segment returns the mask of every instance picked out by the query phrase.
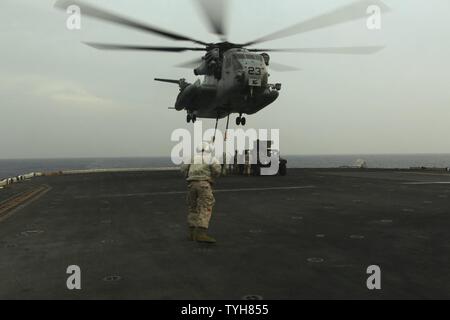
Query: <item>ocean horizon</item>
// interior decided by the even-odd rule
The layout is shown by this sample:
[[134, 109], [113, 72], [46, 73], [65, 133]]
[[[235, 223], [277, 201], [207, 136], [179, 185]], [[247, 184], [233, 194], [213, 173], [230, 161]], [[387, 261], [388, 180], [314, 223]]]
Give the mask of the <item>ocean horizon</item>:
[[[175, 166], [169, 157], [106, 157], [104, 158], [79, 158], [35, 159], [0, 159], [0, 180], [3, 179], [33, 172], [48, 172], [68, 170], [106, 169], [137, 168], [150, 168], [171, 167]], [[415, 167], [430, 167], [445, 168], [450, 167], [450, 154], [344, 154], [342, 155], [283, 155], [288, 161], [288, 168], [336, 168], [344, 166], [351, 166], [359, 159], [363, 159], [369, 168], [404, 169]]]

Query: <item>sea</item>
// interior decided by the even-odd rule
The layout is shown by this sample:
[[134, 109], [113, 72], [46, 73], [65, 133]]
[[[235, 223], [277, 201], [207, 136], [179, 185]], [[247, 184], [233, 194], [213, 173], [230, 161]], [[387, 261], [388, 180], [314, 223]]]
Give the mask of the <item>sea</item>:
[[[173, 167], [175, 166], [169, 157], [142, 157], [140, 158], [85, 158], [63, 159], [0, 159], [0, 180], [11, 177], [34, 172], [49, 172], [69, 170], [104, 169], [127, 168], [150, 168]], [[369, 168], [383, 168], [390, 169], [395, 168], [402, 169], [416, 167], [423, 167], [446, 168], [450, 167], [450, 154], [389, 154], [373, 155], [301, 155], [283, 156], [288, 162], [288, 168], [336, 168], [346, 166], [352, 166], [356, 161], [360, 159], [364, 160]]]

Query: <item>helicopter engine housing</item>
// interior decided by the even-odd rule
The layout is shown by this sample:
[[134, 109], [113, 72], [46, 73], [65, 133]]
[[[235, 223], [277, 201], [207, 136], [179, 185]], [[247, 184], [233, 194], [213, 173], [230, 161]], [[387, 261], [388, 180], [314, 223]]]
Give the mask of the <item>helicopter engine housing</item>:
[[196, 76], [203, 75], [211, 75], [217, 72], [218, 68], [220, 68], [220, 49], [219, 51], [218, 47], [207, 52], [205, 56], [203, 57], [203, 61], [202, 63], [198, 68], [194, 69], [194, 73]]

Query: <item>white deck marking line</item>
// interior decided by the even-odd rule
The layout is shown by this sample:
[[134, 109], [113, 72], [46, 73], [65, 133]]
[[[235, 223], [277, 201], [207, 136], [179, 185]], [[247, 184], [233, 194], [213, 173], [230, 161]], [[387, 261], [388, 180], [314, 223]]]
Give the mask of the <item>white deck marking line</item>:
[[402, 183], [405, 185], [426, 185], [441, 184], [445, 185], [446, 184], [450, 184], [450, 181], [446, 181], [442, 182], [414, 182]]
[[[100, 195], [92, 197], [90, 196], [76, 196], [73, 198], [77, 199], [100, 198], [108, 198], [131, 197], [141, 197], [163, 195], [171, 195], [186, 194], [188, 191], [169, 191], [165, 192], [158, 192], [144, 193], [122, 194]], [[250, 188], [228, 189], [219, 189], [213, 191], [216, 193], [223, 193], [240, 192], [263, 191], [289, 190], [311, 189], [316, 187], [314, 186], [292, 186], [290, 187], [277, 187], [255, 188]]]
[[413, 172], [401, 172], [399, 173], [412, 174], [422, 175], [431, 176], [444, 176], [449, 177], [450, 175], [450, 174], [446, 172], [440, 173], [421, 172], [417, 172], [411, 171]]
[[294, 186], [290, 187], [276, 187], [256, 188], [252, 188], [232, 189], [223, 189], [213, 190], [216, 192], [239, 192], [244, 191], [242, 192], [249, 191], [263, 191], [282, 190], [289, 190], [308, 189], [315, 188], [315, 186]]

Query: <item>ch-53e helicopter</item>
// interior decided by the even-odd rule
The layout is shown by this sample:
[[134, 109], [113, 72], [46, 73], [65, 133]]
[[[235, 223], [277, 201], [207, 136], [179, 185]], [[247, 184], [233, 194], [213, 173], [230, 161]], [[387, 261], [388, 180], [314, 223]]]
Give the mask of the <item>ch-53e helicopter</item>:
[[207, 118], [216, 119], [216, 129], [218, 120], [227, 117], [227, 129], [228, 127], [230, 114], [238, 114], [236, 125], [246, 125], [246, 118], [242, 115], [252, 115], [271, 104], [278, 98], [281, 87], [280, 83], [269, 83], [269, 68], [280, 71], [299, 70], [288, 66], [271, 62], [267, 52], [287, 52], [337, 54], [372, 54], [381, 50], [382, 46], [314, 48], [284, 49], [269, 49], [251, 48], [253, 45], [340, 24], [362, 18], [368, 17], [368, 8], [375, 6], [379, 9], [379, 13], [387, 12], [389, 8], [379, 0], [361, 0], [336, 9], [328, 13], [320, 15], [279, 31], [242, 44], [233, 43], [226, 41], [226, 0], [197, 0], [209, 23], [211, 32], [221, 37], [222, 42], [214, 43], [209, 43], [133, 20], [118, 14], [107, 11], [78, 0], [60, 0], [54, 5], [58, 8], [65, 10], [72, 5], [78, 6], [82, 14], [124, 26], [151, 33], [170, 39], [178, 41], [188, 41], [201, 46], [195, 47], [173, 47], [86, 43], [95, 48], [105, 50], [128, 50], [170, 52], [203, 51], [207, 53], [201, 58], [179, 66], [193, 68], [196, 76], [204, 76], [203, 81], [198, 80], [193, 83], [189, 83], [184, 79], [176, 80], [155, 78], [156, 81], [178, 84], [180, 90], [174, 108], [179, 111], [185, 110], [187, 114], [186, 118], [187, 122], [194, 122], [199, 118]]

